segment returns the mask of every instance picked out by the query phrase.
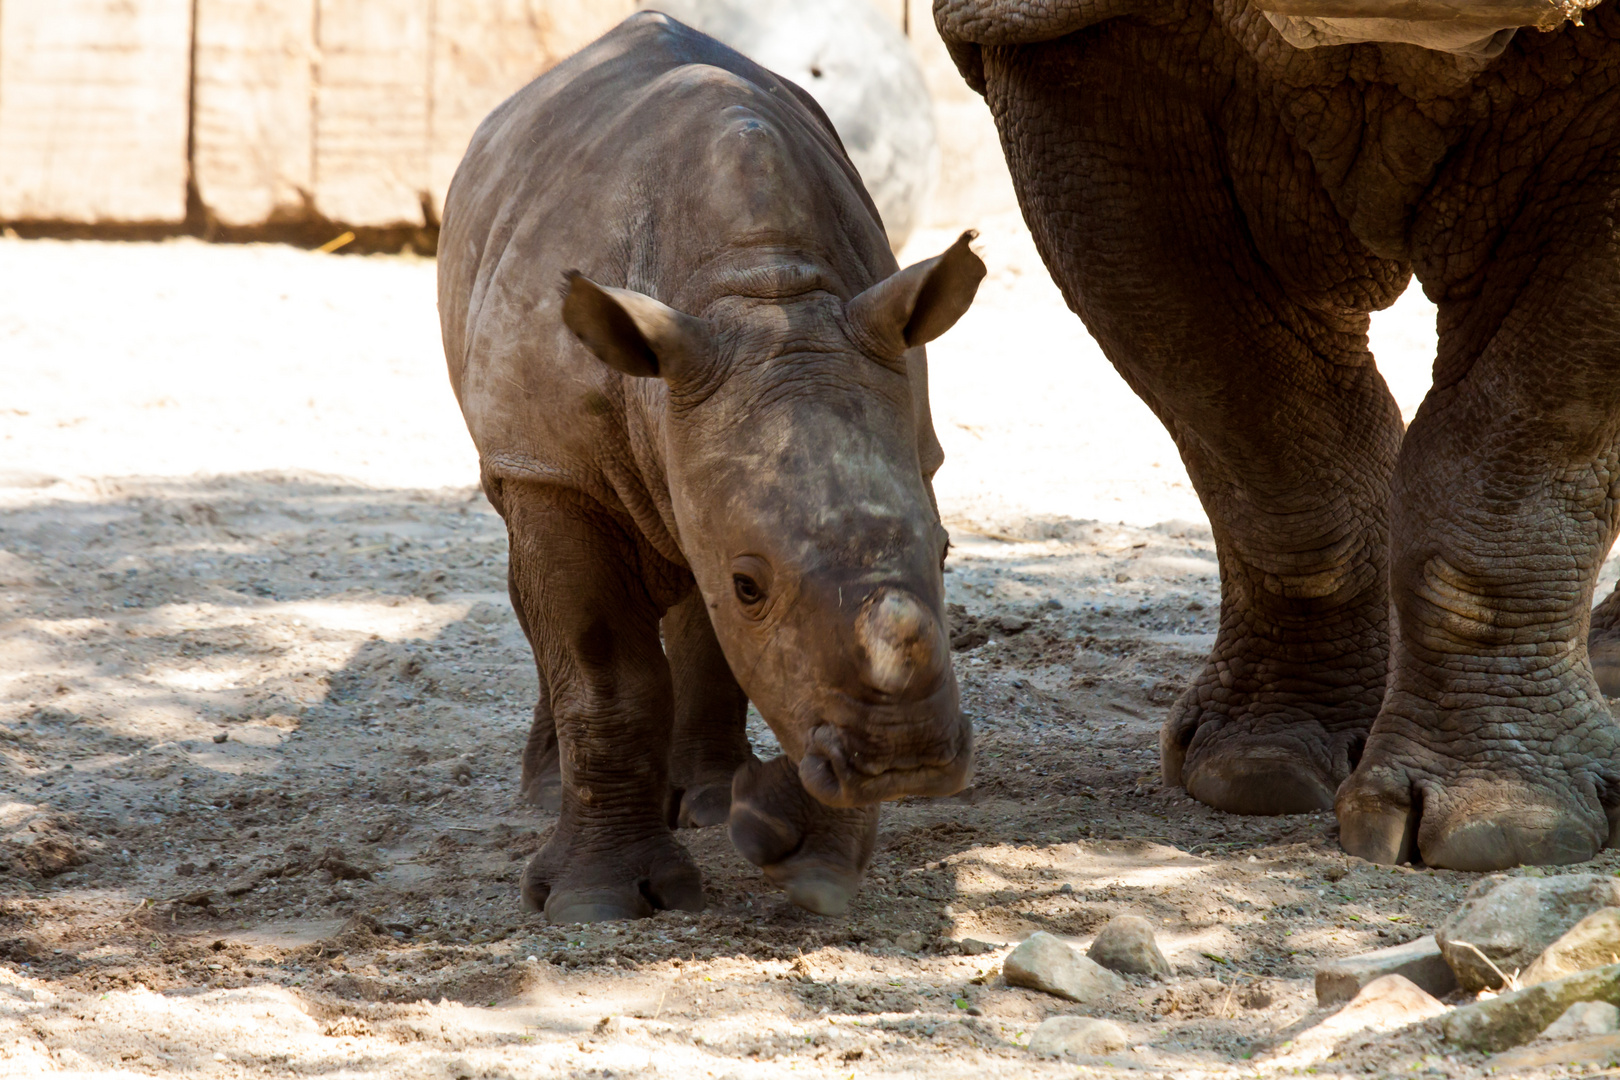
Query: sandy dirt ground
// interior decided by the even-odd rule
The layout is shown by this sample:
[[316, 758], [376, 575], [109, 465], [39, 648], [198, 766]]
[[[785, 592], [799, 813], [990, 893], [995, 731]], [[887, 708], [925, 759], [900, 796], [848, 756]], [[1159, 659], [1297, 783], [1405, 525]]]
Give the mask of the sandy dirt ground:
[[[787, 905], [715, 828], [682, 833], [706, 873], [707, 911], [589, 927], [551, 926], [520, 907], [516, 875], [553, 822], [516, 802], [518, 759], [535, 691], [531, 661], [504, 594], [505, 531], [475, 486], [476, 462], [442, 370], [428, 259], [322, 256], [286, 248], [0, 240], [0, 1075], [519, 1077], [1039, 1076], [1484, 1075], [1488, 1060], [1448, 1053], [1431, 1031], [1315, 1039], [1314, 964], [1424, 934], [1454, 906], [1470, 875], [1369, 865], [1340, 853], [1331, 815], [1245, 819], [1210, 812], [1157, 780], [1156, 728], [1213, 639], [1219, 596], [1211, 534], [1172, 445], [1065, 308], [1016, 220], [981, 222], [990, 275], [974, 312], [932, 350], [936, 422], [949, 457], [937, 489], [955, 544], [948, 575], [964, 698], [980, 738], [975, 786], [956, 798], [888, 805], [869, 881], [845, 918], [814, 918]], [[1042, 928], [1082, 946], [1112, 915], [1149, 917], [1176, 972], [1087, 1009], [1003, 983], [998, 972], [1009, 945]], [[1432, 309], [1414, 292], [1376, 322], [1373, 345], [1408, 417], [1421, 399], [1433, 350]], [[1034, 1058], [1025, 1047], [1043, 1017], [1080, 1012], [1109, 1017], [1128, 1031], [1131, 1047], [1109, 1058], [1065, 1063]], [[932, 255], [952, 234], [915, 236], [908, 257]], [[775, 744], [757, 717], [751, 734], [762, 755]], [[1608, 853], [1581, 869], [1620, 870]]]

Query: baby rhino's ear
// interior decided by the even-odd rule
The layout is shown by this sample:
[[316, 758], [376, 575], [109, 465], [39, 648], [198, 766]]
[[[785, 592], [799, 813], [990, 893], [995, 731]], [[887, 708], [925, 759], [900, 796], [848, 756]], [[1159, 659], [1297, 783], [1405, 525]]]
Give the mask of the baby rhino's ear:
[[908, 267], [865, 290], [846, 304], [846, 313], [858, 342], [880, 356], [894, 356], [943, 335], [969, 309], [987, 269], [968, 245], [978, 234], [969, 229], [943, 254]]
[[637, 291], [599, 285], [575, 270], [567, 273], [567, 289], [562, 312], [565, 324], [594, 355], [616, 370], [635, 377], [674, 377], [702, 362], [712, 349], [712, 335], [705, 320], [685, 314]]

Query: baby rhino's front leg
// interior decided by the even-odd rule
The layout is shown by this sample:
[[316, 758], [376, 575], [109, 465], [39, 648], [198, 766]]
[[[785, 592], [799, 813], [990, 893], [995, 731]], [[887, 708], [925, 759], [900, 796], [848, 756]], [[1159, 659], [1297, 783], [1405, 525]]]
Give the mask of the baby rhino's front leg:
[[840, 810], [822, 804], [804, 789], [796, 764], [784, 755], [767, 762], [750, 761], [739, 768], [733, 781], [729, 831], [737, 851], [763, 870], [766, 879], [784, 890], [794, 904], [821, 915], [842, 915], [857, 890], [873, 852], [879, 817], [879, 805]]
[[672, 704], [671, 676], [658, 638], [658, 613], [635, 569], [641, 562], [634, 542], [613, 519], [541, 484], [503, 483], [501, 508], [509, 530], [512, 592], [531, 634], [555, 726], [561, 789], [560, 819], [551, 837], [526, 868], [521, 885], [525, 904], [555, 922], [584, 922], [649, 916], [657, 909], [701, 910], [703, 900], [699, 870], [665, 824]]

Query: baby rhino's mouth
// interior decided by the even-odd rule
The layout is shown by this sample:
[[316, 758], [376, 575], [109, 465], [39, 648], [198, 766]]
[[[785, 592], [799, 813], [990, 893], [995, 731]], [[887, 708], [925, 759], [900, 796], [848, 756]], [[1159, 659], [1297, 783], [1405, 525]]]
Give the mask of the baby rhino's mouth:
[[826, 722], [812, 729], [806, 749], [799, 763], [799, 776], [806, 790], [825, 805], [842, 808], [858, 807], [908, 796], [939, 797], [953, 794], [965, 787], [972, 772], [972, 731], [959, 714], [945, 729], [925, 741], [918, 753], [877, 755], [862, 747], [866, 741]]

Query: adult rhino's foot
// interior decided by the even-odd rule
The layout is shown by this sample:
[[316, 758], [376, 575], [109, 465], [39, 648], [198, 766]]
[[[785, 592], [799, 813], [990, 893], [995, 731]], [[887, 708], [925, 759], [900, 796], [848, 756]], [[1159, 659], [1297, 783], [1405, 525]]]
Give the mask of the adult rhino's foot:
[[1387, 653], [1379, 624], [1368, 618], [1337, 642], [1280, 641], [1223, 632], [1211, 657], [1193, 685], [1178, 699], [1160, 733], [1162, 775], [1167, 784], [1183, 786], [1189, 795], [1214, 808], [1231, 813], [1273, 815], [1314, 812], [1332, 808], [1335, 790], [1354, 768], [1382, 695]]
[[805, 792], [795, 763], [783, 755], [763, 764], [756, 760], [741, 765], [733, 779], [729, 823], [730, 836], [739, 853], [761, 868], [767, 880], [783, 889], [792, 903], [820, 915], [841, 915], [858, 889], [875, 845], [879, 806], [839, 809], [826, 806]]
[[1382, 864], [1421, 860], [1429, 866], [1466, 871], [1495, 871], [1522, 864], [1553, 865], [1586, 861], [1609, 843], [1620, 808], [1620, 728], [1595, 696], [1574, 692], [1549, 697], [1534, 707], [1498, 705], [1445, 713], [1404, 693], [1392, 693], [1389, 706], [1376, 723], [1359, 767], [1338, 792], [1336, 802], [1342, 847], [1349, 853]]
[[625, 835], [622, 827], [581, 825], [565, 820], [528, 864], [522, 878], [523, 905], [530, 911], [542, 911], [550, 923], [577, 923], [649, 917], [657, 910], [671, 909], [697, 912], [703, 909], [701, 874], [690, 856], [666, 829], [648, 827], [639, 835]]

